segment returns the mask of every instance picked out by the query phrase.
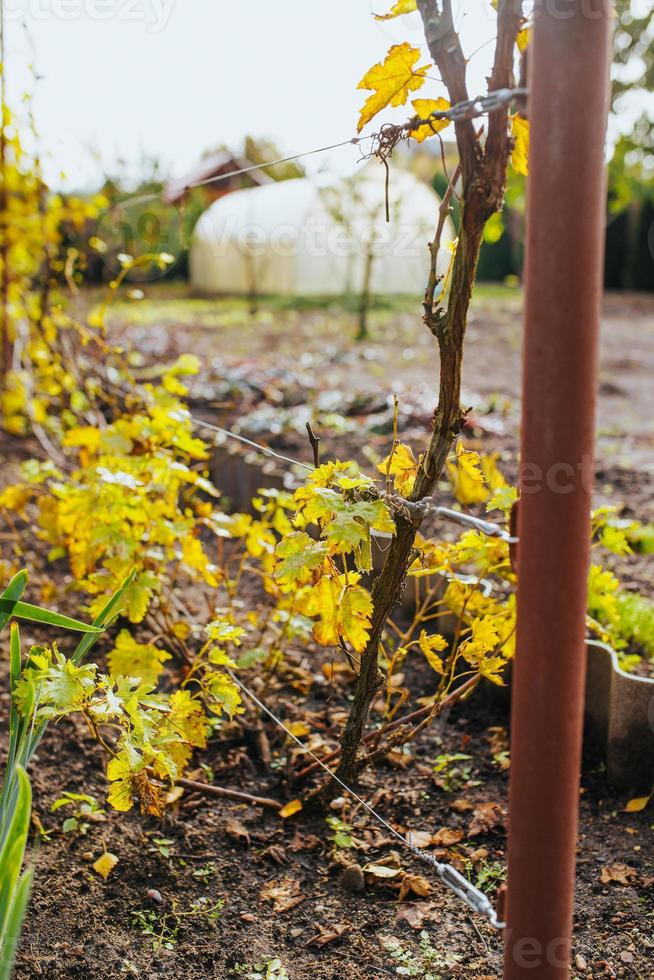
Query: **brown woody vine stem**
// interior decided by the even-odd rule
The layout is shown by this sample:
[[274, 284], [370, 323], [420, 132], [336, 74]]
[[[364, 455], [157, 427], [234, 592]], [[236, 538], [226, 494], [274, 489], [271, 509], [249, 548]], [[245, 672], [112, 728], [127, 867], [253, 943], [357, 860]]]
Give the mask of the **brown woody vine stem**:
[[[462, 359], [467, 317], [484, 227], [488, 219], [503, 206], [507, 167], [511, 146], [508, 130], [508, 108], [491, 113], [485, 147], [480, 140], [470, 119], [462, 119], [455, 123], [462, 181], [461, 204], [461, 224], [446, 312], [434, 305], [425, 308], [424, 321], [437, 339], [440, 357], [439, 395], [432, 432], [410, 500], [416, 502], [432, 495], [452, 445], [465, 420], [460, 401]], [[345, 782], [353, 780], [368, 760], [357, 758], [370, 708], [381, 681], [378, 665], [379, 644], [390, 613], [400, 599], [414, 551], [414, 541], [422, 520], [420, 509], [396, 516], [396, 530], [383, 567], [372, 587], [373, 609], [369, 640], [361, 657], [361, 667], [356, 681], [353, 703], [341, 739], [341, 759], [336, 775]], [[428, 47], [453, 103], [468, 99], [465, 58], [453, 24], [451, 0], [418, 0]], [[498, 0], [498, 36], [489, 90], [512, 86], [513, 62], [516, 37], [521, 24], [522, 0]], [[334, 792], [337, 784], [333, 783], [326, 792]]]

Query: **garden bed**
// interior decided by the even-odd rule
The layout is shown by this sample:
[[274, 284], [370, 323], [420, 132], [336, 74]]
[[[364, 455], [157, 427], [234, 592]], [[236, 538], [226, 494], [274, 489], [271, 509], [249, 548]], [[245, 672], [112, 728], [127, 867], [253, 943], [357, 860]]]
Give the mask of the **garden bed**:
[[[102, 803], [105, 791], [100, 754], [80, 726], [66, 722], [49, 730], [33, 767], [36, 812], [49, 837], [36, 849], [36, 885], [17, 967], [17, 978], [113, 977], [232, 977], [239, 966], [281, 958], [291, 978], [359, 979], [397, 975], [393, 943], [398, 942], [413, 967], [432, 965], [442, 977], [499, 977], [502, 940], [484, 921], [474, 916], [362, 809], [348, 801], [329, 812], [348, 823], [358, 846], [333, 853], [333, 831], [322, 816], [301, 814], [286, 821], [261, 808], [208, 799], [186, 791], [162, 821], [109, 812], [83, 836], [61, 834], [62, 814], [48, 811], [64, 791], [91, 793]], [[429, 730], [394, 767], [384, 766], [364, 776], [363, 792], [395, 827], [431, 836], [430, 852], [471, 870], [492, 895], [505, 867], [507, 786], [506, 714], [478, 697], [456, 709], [442, 728]], [[650, 924], [654, 909], [654, 864], [651, 847], [651, 813], [624, 814], [625, 798], [611, 794], [600, 771], [588, 771], [583, 782], [575, 934], [576, 976], [647, 977], [654, 961]], [[286, 799], [298, 791], [285, 785], [283, 773], [288, 751], [278, 731], [266, 724], [276, 768], [265, 768], [253, 747], [225, 732], [202, 759], [220, 785]], [[430, 894], [399, 902], [395, 883], [370, 877], [363, 892], [351, 892], [344, 883], [342, 862], [372, 863], [387, 859], [395, 850], [405, 871], [428, 879]], [[327, 688], [322, 677], [309, 704], [314, 724], [345, 705], [343, 686]], [[295, 718], [292, 688], [283, 683], [267, 696], [274, 708]], [[90, 867], [106, 846], [120, 861], [105, 883]], [[219, 917], [183, 915], [202, 899], [209, 908], [224, 901]], [[320, 677], [321, 654], [302, 658], [303, 669]]]
[[[44, 838], [34, 850], [35, 888], [18, 960], [17, 978], [226, 977], [256, 974], [255, 965], [279, 958], [292, 980], [397, 976], [397, 969], [477, 980], [501, 975], [501, 937], [444, 889], [433, 875], [356, 804], [344, 799], [327, 813], [347, 826], [340, 830], [308, 809], [284, 821], [275, 812], [184, 790], [161, 820], [107, 809], [102, 755], [81, 724], [68, 720], [50, 727], [32, 767], [35, 807]], [[216, 423], [241, 426], [244, 433], [306, 463], [312, 456], [302, 425], [320, 390], [323, 394], [321, 448], [325, 456], [351, 457], [364, 444], [374, 453], [358, 457], [368, 467], [389, 448], [389, 403], [373, 396], [397, 376], [397, 348], [412, 352], [400, 387], [402, 438], [418, 447], [429, 424], [432, 347], [413, 312], [387, 311], [372, 326], [374, 339], [362, 348], [337, 342], [335, 319], [317, 311], [295, 316], [291, 345], [287, 311], [274, 311], [250, 329], [218, 304], [211, 325], [187, 321], [176, 334], [163, 316], [130, 329], [130, 345], [143, 353], [144, 365], [190, 348], [202, 354], [205, 367], [194, 391], [193, 413]], [[443, 725], [424, 730], [410, 748], [363, 776], [362, 793], [399, 832], [414, 831], [430, 853], [461, 868], [494, 898], [506, 863], [508, 707], [477, 695], [455, 707]], [[575, 976], [649, 977], [654, 959], [651, 924], [654, 914], [651, 811], [625, 813], [630, 794], [609, 788], [604, 769], [588, 758], [583, 777], [575, 934]], [[650, 352], [620, 369], [618, 351], [636, 347], [650, 309], [639, 300], [620, 313], [609, 298], [607, 312], [612, 332], [604, 351], [604, 378], [611, 375], [612, 427], [600, 433], [598, 500], [627, 503], [629, 515], [652, 521], [652, 481], [643, 464], [651, 440], [647, 388]], [[519, 319], [514, 293], [495, 301], [483, 301], [472, 320], [469, 386], [475, 421], [466, 437], [482, 451], [500, 451], [506, 476], [515, 477]], [[226, 724], [197, 759], [194, 779], [283, 801], [307, 796], [312, 784], [289, 785], [290, 746], [275, 725], [264, 723], [273, 759], [262, 759], [260, 739], [247, 728]], [[259, 693], [275, 712], [334, 741], [349, 703], [348, 670], [330, 673], [328, 654], [311, 643], [291, 651], [288, 661]], [[27, 545], [22, 559], [33, 569], [29, 598], [48, 588], [50, 603], [65, 613], [77, 610], [64, 562], [54, 565], [54, 589], [46, 583], [41, 545]], [[68, 810], [50, 811], [65, 791], [92, 794], [103, 811], [83, 833], [62, 833]], [[253, 455], [247, 485], [238, 461], [230, 476], [222, 448], [216, 481], [239, 508], [261, 484], [260, 460]], [[651, 591], [651, 558], [615, 559], [629, 586]], [[393, 863], [396, 850], [402, 870], [392, 878], [361, 877], [351, 871], [343, 882], [343, 864]], [[413, 698], [429, 693], [433, 680], [420, 659], [406, 661]], [[106, 847], [119, 861], [105, 882], [91, 866]], [[428, 880], [414, 891], [399, 902], [398, 883], [407, 873]], [[362, 395], [358, 404], [337, 402], [353, 376]], [[271, 461], [263, 482], [288, 480], [288, 470]], [[281, 431], [267, 431], [274, 406], [287, 412]], [[183, 601], [205, 612], [202, 590], [190, 590]], [[8, 698], [3, 679], [0, 724], [5, 730]], [[253, 590], [242, 595], [247, 608], [263, 601]], [[14, 455], [14, 440], [0, 448], [3, 457]], [[3, 542], [3, 559], [12, 547], [10, 534]]]

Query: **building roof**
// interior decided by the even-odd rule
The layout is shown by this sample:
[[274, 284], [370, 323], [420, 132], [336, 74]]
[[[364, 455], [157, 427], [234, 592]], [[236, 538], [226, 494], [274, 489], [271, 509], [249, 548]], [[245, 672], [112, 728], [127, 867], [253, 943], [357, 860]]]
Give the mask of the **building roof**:
[[[216, 177], [226, 176], [233, 172], [253, 166], [253, 162], [241, 155], [233, 153], [227, 150], [220, 150], [201, 159], [193, 169], [181, 177], [170, 180], [164, 190], [165, 199], [172, 204], [178, 203], [182, 199], [189, 188], [203, 181], [208, 181]], [[248, 174], [248, 178], [256, 185], [262, 185], [271, 183], [273, 179], [261, 170], [255, 170]], [[228, 186], [231, 182], [225, 179], [224, 184]], [[238, 183], [238, 187], [243, 185]]]

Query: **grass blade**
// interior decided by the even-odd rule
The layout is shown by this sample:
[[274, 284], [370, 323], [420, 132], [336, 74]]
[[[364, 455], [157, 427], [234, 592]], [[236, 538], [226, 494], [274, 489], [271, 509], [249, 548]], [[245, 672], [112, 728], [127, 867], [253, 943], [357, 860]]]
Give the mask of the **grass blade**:
[[[26, 587], [28, 575], [27, 570], [21, 570], [12, 578], [4, 592], [0, 596], [0, 600], [4, 600], [15, 601], [21, 599]], [[3, 613], [0, 609], [0, 630], [2, 630], [10, 618], [10, 614]]]
[[122, 598], [126, 590], [132, 583], [136, 574], [135, 568], [128, 576], [93, 621], [93, 626], [99, 631], [95, 633], [90, 633], [83, 637], [73, 654], [71, 659], [76, 665], [81, 662], [97, 640], [100, 632], [107, 628], [120, 612]]
[[82, 622], [18, 600], [0, 597], [0, 616], [5, 614], [7, 618], [14, 617], [83, 633], [102, 633], [102, 628], [87, 624]]
[[21, 675], [21, 655], [20, 632], [18, 624], [12, 623], [10, 639], [10, 708], [9, 731], [9, 742], [7, 766], [7, 773], [12, 772], [19, 738], [20, 720], [14, 701], [14, 691]]
[[30, 867], [22, 876], [15, 890], [11, 910], [1, 942], [0, 949], [0, 980], [10, 980], [12, 973], [16, 950], [24, 919], [30, 894], [33, 875], [33, 871]]

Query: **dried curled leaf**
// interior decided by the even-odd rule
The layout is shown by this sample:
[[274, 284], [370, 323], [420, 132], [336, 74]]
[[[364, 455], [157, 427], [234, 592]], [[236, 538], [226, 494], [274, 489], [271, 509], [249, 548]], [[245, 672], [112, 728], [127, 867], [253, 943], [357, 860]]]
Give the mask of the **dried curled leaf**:
[[294, 879], [285, 878], [280, 881], [273, 881], [266, 884], [260, 892], [260, 898], [265, 901], [269, 901], [273, 902], [273, 911], [280, 913], [288, 911], [303, 901], [305, 897], [302, 893], [300, 887], [300, 882]]
[[600, 878], [602, 884], [608, 884], [613, 883], [628, 886], [637, 878], [637, 873], [635, 869], [625, 864], [617, 862], [601, 869]]
[[417, 63], [421, 57], [421, 51], [406, 42], [391, 47], [384, 61], [374, 66], [367, 72], [359, 83], [358, 88], [373, 91], [362, 108], [358, 125], [358, 132], [380, 111], [388, 106], [399, 106], [405, 104], [411, 91], [417, 91], [424, 83], [429, 64], [416, 68]]

